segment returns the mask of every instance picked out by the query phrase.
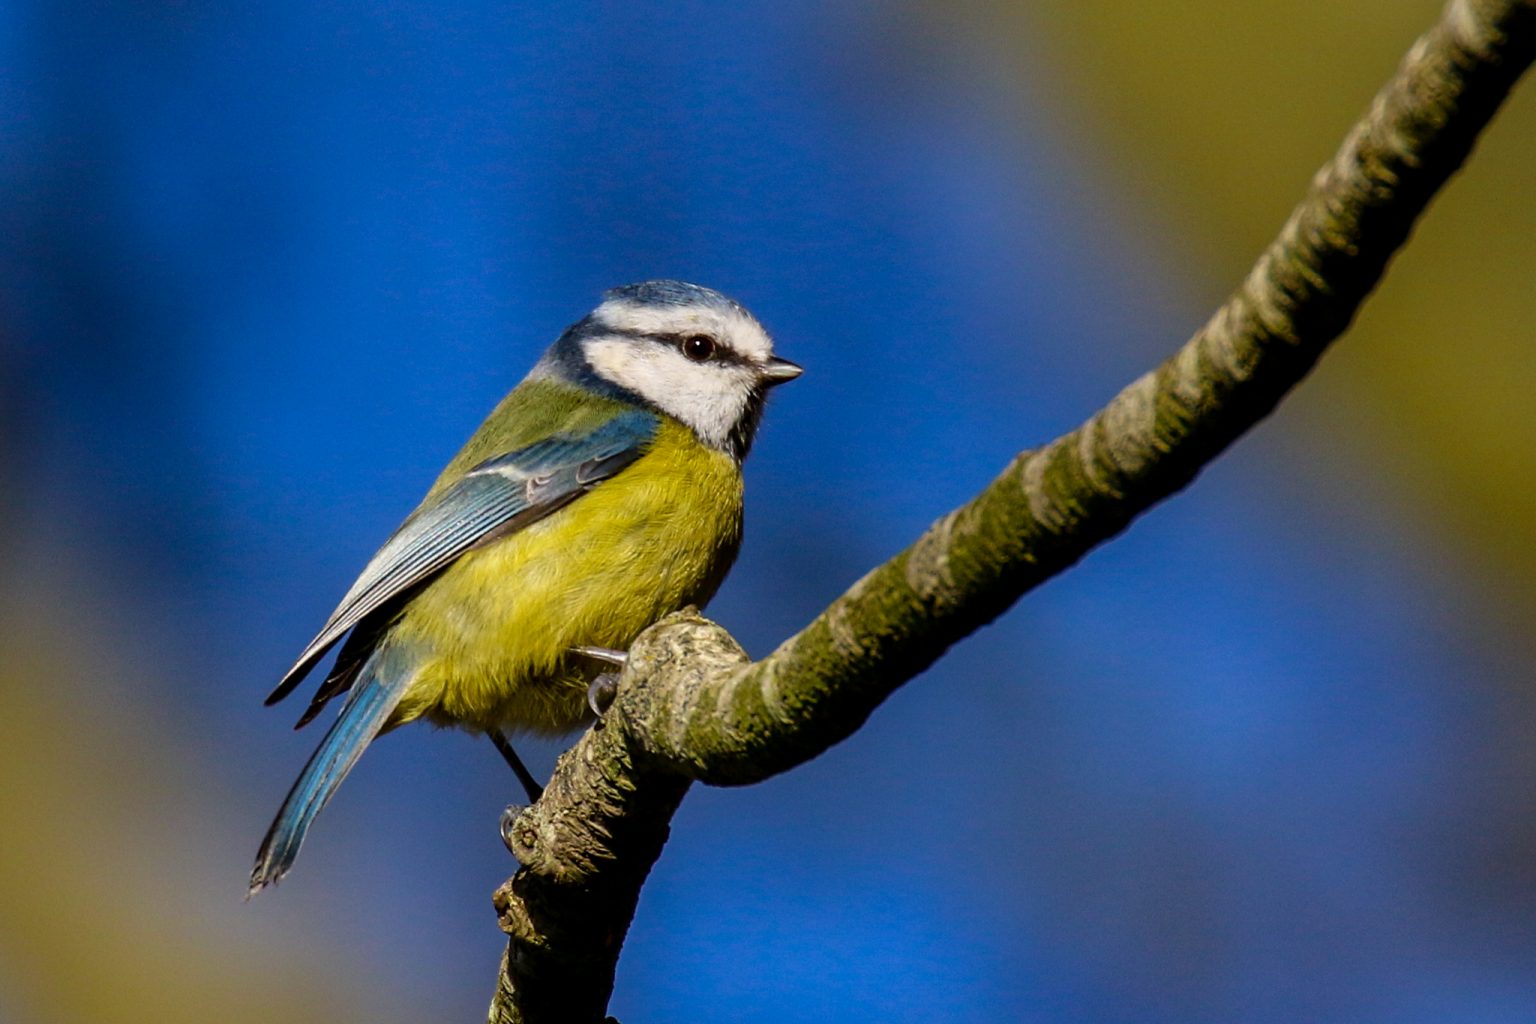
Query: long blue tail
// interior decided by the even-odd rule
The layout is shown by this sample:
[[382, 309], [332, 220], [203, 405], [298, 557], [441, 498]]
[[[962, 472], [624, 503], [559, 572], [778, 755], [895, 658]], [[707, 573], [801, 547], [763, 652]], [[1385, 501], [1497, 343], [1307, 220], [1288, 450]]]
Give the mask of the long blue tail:
[[263, 840], [252, 874], [247, 898], [283, 878], [292, 866], [309, 827], [366, 748], [378, 734], [405, 691], [412, 673], [392, 651], [377, 649], [362, 670], [340, 714], [297, 779]]

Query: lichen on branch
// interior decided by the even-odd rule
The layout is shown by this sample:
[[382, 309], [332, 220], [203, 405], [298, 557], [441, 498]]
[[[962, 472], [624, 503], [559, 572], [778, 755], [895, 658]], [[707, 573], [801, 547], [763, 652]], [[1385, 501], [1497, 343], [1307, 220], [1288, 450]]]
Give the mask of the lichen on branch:
[[1478, 136], [1536, 54], [1536, 0], [1451, 0], [1438, 23], [1417, 42], [1236, 291], [1174, 356], [1127, 387], [1081, 427], [1042, 447], [1021, 453], [976, 498], [942, 517], [902, 553], [870, 572], [768, 657], [752, 664], [724, 630], [691, 611], [668, 617], [637, 639], [609, 715], [562, 757], [545, 795], [512, 822], [510, 843], [524, 867], [496, 895], [510, 941], [490, 1018], [496, 1024], [600, 1021], [605, 1012], [618, 953], [646, 875], [665, 843], [668, 823], [691, 781], [744, 785], [800, 765], [856, 730], [888, 695], [1029, 590], [1069, 567], [1161, 500], [1185, 487], [1203, 467], [1270, 412], [1346, 328], [1432, 198], [1464, 161]]

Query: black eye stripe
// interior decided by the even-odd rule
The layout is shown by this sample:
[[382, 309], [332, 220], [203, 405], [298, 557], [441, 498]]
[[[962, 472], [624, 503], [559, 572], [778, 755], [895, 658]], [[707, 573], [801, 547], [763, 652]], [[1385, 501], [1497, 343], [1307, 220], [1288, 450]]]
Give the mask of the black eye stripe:
[[[684, 333], [652, 336], [678, 349], [686, 357], [693, 361], [740, 365], [747, 365], [750, 361], [721, 342], [712, 335], [702, 332]], [[710, 348], [709, 353], [701, 358], [689, 354], [689, 344], [696, 339], [702, 339]]]
[[654, 342], [683, 352], [683, 346], [687, 339], [694, 337], [707, 337], [714, 343], [713, 353], [707, 361], [720, 364], [729, 364], [741, 366], [752, 366], [752, 361], [721, 342], [713, 335], [700, 331], [673, 333], [653, 333], [613, 327], [605, 327], [602, 333]]

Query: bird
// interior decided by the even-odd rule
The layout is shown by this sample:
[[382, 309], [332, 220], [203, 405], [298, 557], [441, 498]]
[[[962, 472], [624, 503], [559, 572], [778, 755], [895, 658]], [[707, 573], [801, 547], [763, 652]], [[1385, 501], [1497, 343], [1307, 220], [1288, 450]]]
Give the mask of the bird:
[[287, 697], [338, 641], [337, 658], [295, 727], [307, 725], [332, 701], [345, 695], [339, 714], [290, 790], [258, 850], [247, 898], [287, 875], [315, 818], [371, 742], [382, 733], [418, 720], [488, 735], [536, 800], [539, 787], [515, 755], [508, 732], [560, 735], [593, 720], [599, 688], [613, 678], [603, 671], [648, 626], [672, 611], [707, 603], [736, 559], [743, 531], [743, 462], [752, 446], [770, 389], [801, 376], [802, 367], [775, 355], [771, 336], [744, 306], [712, 289], [676, 280], [651, 280], [607, 290], [594, 310], [565, 330], [464, 444], [417, 506], [380, 548], [265, 702], [270, 705]]

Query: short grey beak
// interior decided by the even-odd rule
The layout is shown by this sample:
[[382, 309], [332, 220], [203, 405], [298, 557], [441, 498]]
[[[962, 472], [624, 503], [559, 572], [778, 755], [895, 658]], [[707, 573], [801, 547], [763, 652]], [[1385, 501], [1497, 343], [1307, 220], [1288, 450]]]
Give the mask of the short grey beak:
[[763, 365], [761, 371], [767, 385], [771, 387], [790, 381], [800, 376], [804, 372], [802, 367], [790, 361], [776, 357], [771, 357]]

